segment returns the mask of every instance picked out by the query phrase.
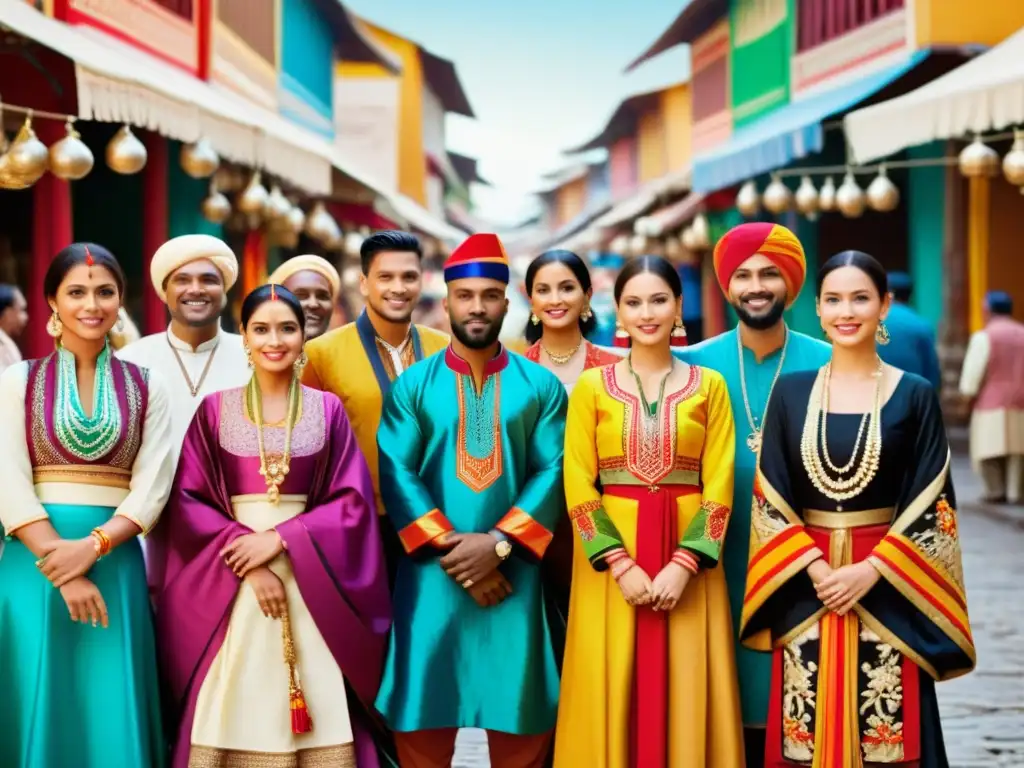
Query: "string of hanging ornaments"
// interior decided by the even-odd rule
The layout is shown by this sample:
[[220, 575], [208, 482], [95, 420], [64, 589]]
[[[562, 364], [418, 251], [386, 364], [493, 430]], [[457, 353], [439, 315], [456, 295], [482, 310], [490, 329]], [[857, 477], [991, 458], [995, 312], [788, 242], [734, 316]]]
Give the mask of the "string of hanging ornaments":
[[[9, 141], [5, 130], [0, 130], [0, 188], [18, 190], [30, 188], [48, 172], [61, 180], [76, 181], [85, 177], [94, 169], [95, 161], [93, 152], [83, 140], [75, 126], [77, 118], [72, 115], [49, 112], [0, 102], [0, 127], [5, 111], [25, 115], [24, 120], [13, 140]], [[110, 169], [122, 175], [133, 175], [143, 170], [148, 160], [145, 146], [134, 134], [129, 125], [123, 125], [105, 146], [104, 160]], [[196, 143], [182, 145], [180, 160], [183, 170], [195, 179], [211, 177], [221, 163], [216, 153], [205, 140], [201, 139]], [[65, 136], [48, 148], [37, 136], [33, 127], [34, 118], [65, 122]]]
[[[759, 193], [756, 183], [751, 180], [743, 184], [736, 196], [736, 207], [743, 216], [750, 218], [757, 216], [761, 207], [775, 215], [794, 210], [814, 221], [820, 213], [837, 212], [848, 218], [859, 218], [869, 208], [878, 212], [891, 212], [899, 206], [900, 191], [887, 175], [890, 169], [946, 166], [956, 164], [964, 178], [992, 178], [1002, 173], [1007, 182], [1018, 187], [1024, 196], [1024, 129], [1017, 128], [1011, 132], [985, 136], [977, 135], [956, 157], [891, 161], [862, 166], [826, 166], [780, 170], [771, 174], [771, 180], [763, 193]], [[1001, 162], [998, 153], [987, 143], [1013, 138], [1013, 145]], [[858, 183], [856, 176], [876, 174], [865, 191]], [[790, 190], [783, 178], [801, 176], [796, 192]], [[811, 176], [825, 176], [820, 189], [816, 188]], [[837, 187], [833, 178], [841, 176], [841, 184]]]

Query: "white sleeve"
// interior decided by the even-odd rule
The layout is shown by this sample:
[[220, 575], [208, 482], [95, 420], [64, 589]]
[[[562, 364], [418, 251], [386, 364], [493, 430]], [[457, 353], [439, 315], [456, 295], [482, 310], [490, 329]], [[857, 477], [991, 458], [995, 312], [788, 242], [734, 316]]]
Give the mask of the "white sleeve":
[[990, 340], [984, 331], [978, 331], [971, 336], [966, 351], [959, 384], [960, 394], [966, 397], [975, 397], [979, 392], [984, 381], [991, 350]]
[[25, 400], [29, 364], [22, 362], [7, 368], [0, 376], [0, 471], [0, 486], [3, 490], [3, 502], [0, 506], [0, 521], [3, 525], [4, 534], [8, 536], [20, 528], [35, 522], [48, 519], [48, 515], [35, 493], [33, 474], [27, 441]]
[[168, 499], [174, 477], [175, 466], [171, 448], [171, 429], [168, 396], [161, 380], [150, 369], [148, 384], [148, 401], [143, 430], [142, 443], [134, 461], [128, 495], [119, 506], [115, 514], [130, 519], [146, 533], [155, 525]]

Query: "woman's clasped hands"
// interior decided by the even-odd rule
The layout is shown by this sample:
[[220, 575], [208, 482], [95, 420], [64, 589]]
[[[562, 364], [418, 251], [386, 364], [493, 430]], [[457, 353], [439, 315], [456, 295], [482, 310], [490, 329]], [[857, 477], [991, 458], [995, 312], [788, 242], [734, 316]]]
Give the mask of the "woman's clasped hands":
[[676, 563], [669, 562], [652, 580], [646, 572], [634, 562], [630, 560], [613, 571], [613, 575], [626, 602], [633, 607], [649, 606], [655, 611], [671, 611], [677, 604], [690, 580], [691, 573]]
[[823, 560], [819, 559], [810, 565], [807, 571], [815, 586], [817, 596], [828, 609], [840, 616], [846, 615], [870, 590], [880, 578], [880, 572], [871, 564], [870, 559], [833, 569]]

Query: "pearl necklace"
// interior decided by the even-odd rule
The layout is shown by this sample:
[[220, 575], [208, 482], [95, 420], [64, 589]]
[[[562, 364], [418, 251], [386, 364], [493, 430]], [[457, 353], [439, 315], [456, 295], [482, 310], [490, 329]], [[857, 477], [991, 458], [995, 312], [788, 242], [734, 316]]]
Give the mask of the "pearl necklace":
[[[831, 460], [827, 444], [827, 425], [831, 371], [831, 362], [824, 367], [813, 385], [801, 439], [801, 455], [805, 470], [814, 487], [823, 495], [836, 502], [838, 511], [842, 511], [842, 502], [859, 496], [876, 476], [879, 467], [882, 445], [881, 416], [882, 364], [880, 359], [878, 363], [872, 409], [862, 416], [850, 459], [844, 467], [837, 467]], [[866, 440], [862, 451], [860, 445]], [[851, 476], [843, 477], [851, 472]]]

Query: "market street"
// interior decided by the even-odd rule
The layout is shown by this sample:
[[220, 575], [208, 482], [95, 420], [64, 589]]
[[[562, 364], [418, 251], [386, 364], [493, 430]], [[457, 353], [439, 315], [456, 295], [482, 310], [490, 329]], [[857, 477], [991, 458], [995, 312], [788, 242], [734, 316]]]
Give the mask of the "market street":
[[[951, 768], [1002, 768], [1008, 766], [1024, 766], [1024, 613], [1013, 609], [1015, 588], [1024, 578], [1024, 508], [1003, 507], [993, 511], [1006, 519], [993, 519], [976, 502], [981, 488], [963, 457], [954, 460], [954, 478], [958, 494], [964, 562], [971, 620], [978, 654], [978, 667], [972, 674], [937, 686], [947, 751]], [[453, 767], [458, 768], [484, 768], [488, 765], [485, 738], [481, 731], [462, 731]]]

